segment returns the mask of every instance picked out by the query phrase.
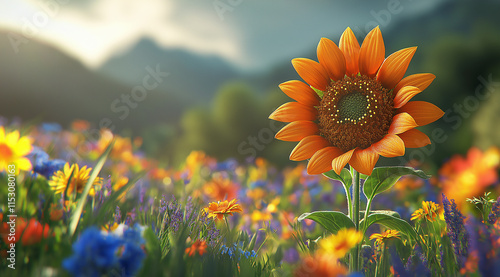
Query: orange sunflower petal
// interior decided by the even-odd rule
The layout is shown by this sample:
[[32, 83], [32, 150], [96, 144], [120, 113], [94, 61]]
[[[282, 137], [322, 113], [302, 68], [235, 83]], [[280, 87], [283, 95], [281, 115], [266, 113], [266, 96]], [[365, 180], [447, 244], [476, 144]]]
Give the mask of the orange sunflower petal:
[[332, 163], [332, 167], [334, 171], [338, 174], [340, 174], [341, 171], [349, 161], [350, 160], [355, 149], [353, 149], [333, 159]]
[[317, 114], [317, 110], [313, 107], [309, 106], [296, 102], [289, 102], [282, 105], [273, 112], [268, 118], [278, 121], [285, 122], [289, 122], [301, 120], [307, 120], [311, 121], [316, 119]]
[[372, 146], [375, 151], [379, 154], [385, 157], [396, 157], [404, 155], [405, 151], [405, 145], [403, 140], [397, 135], [392, 134], [388, 134], [378, 142], [373, 144]]
[[359, 70], [361, 74], [371, 77], [375, 75], [384, 60], [385, 56], [385, 48], [382, 35], [380, 30], [378, 26], [370, 31], [365, 38], [361, 46], [359, 54]]
[[292, 64], [295, 69], [301, 78], [310, 85], [315, 88], [324, 91], [329, 83], [330, 79], [327, 72], [321, 64], [312, 60], [304, 58], [297, 58], [292, 60]]
[[275, 136], [275, 138], [280, 140], [287, 141], [299, 141], [308, 136], [317, 134], [319, 130], [317, 124], [311, 121], [295, 121], [290, 123], [281, 129]]
[[296, 161], [300, 161], [308, 159], [312, 157], [317, 151], [330, 145], [328, 141], [322, 137], [318, 135], [314, 135], [303, 138], [292, 151], [290, 155], [290, 160]]
[[342, 154], [343, 154], [341, 150], [336, 147], [330, 146], [332, 147], [327, 147], [319, 150], [312, 156], [307, 166], [307, 173], [312, 175], [313, 174], [320, 174], [328, 171], [332, 169], [332, 160]]
[[422, 101], [411, 101], [406, 104], [397, 111], [400, 112], [405, 112], [411, 115], [419, 126], [427, 125], [437, 120], [442, 117], [444, 113], [441, 109], [434, 105], [428, 102]]
[[320, 63], [326, 70], [331, 80], [338, 80], [343, 78], [345, 74], [346, 70], [346, 62], [344, 56], [342, 52], [334, 42], [329, 39], [325, 38], [321, 38], [317, 48], [317, 52], [318, 60]]
[[404, 142], [406, 148], [418, 148], [431, 144], [431, 142], [428, 136], [422, 132], [416, 129], [411, 129], [407, 131], [398, 135]]
[[359, 172], [366, 175], [371, 175], [372, 172], [379, 158], [379, 154], [374, 150], [370, 147], [366, 149], [361, 149], [357, 148], [354, 152], [349, 163], [351, 165]]
[[411, 60], [417, 48], [418, 47], [410, 47], [398, 51], [392, 54], [384, 61], [379, 70], [377, 74], [377, 78], [385, 88], [390, 89], [394, 88], [401, 80], [405, 74]]
[[403, 112], [395, 115], [389, 129], [388, 134], [399, 134], [405, 132], [418, 126], [419, 126], [415, 121], [413, 117], [407, 113]]
[[340, 49], [343, 53], [345, 58], [346, 64], [346, 75], [356, 75], [359, 71], [359, 53], [360, 47], [358, 42], [352, 30], [348, 27], [341, 36], [339, 44]]
[[434, 74], [428, 73], [422, 73], [420, 74], [415, 74], [408, 76], [404, 78], [398, 83], [394, 89], [396, 93], [402, 88], [406, 86], [413, 86], [418, 88], [422, 91], [426, 89], [432, 82], [436, 77]]
[[300, 103], [310, 106], [318, 106], [320, 98], [314, 90], [306, 84], [300, 81], [296, 80], [291, 80], [293, 81], [288, 81], [283, 83], [279, 85], [280, 88], [286, 95]]
[[416, 95], [422, 91], [418, 88], [414, 86], [405, 86], [398, 91], [394, 99], [394, 107], [396, 108], [400, 108], [404, 105]]

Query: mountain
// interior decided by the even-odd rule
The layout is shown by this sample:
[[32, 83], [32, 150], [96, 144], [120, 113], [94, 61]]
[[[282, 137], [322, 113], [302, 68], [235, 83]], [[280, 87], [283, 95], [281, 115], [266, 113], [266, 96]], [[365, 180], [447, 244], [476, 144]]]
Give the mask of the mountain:
[[[26, 39], [24, 43], [19, 46], [17, 54], [11, 43], [12, 38], [20, 38], [20, 34], [13, 33], [5, 30], [0, 30], [0, 60], [2, 65], [0, 69], [0, 115], [10, 118], [17, 116], [24, 120], [31, 120], [35, 118], [45, 121], [53, 121], [66, 125], [74, 119], [85, 119], [97, 126], [102, 125], [108, 125], [119, 130], [125, 128], [137, 130], [156, 124], [177, 122], [188, 103], [171, 90], [157, 88], [150, 91], [146, 89], [147, 95], [137, 94], [135, 101], [133, 97], [133, 88], [143, 81], [126, 85], [88, 69], [79, 62], [51, 46], [33, 39]], [[145, 70], [140, 73], [141, 81], [148, 73], [144, 67], [140, 69]]]
[[125, 53], [112, 57], [97, 70], [106, 76], [124, 83], [131, 84], [139, 82], [144, 74], [144, 69], [148, 66], [152, 67], [159, 66], [161, 70], [169, 73], [168, 79], [160, 85], [160, 89], [179, 92], [179, 97], [192, 103], [197, 104], [211, 100], [219, 87], [226, 82], [241, 77], [235, 68], [223, 59], [217, 56], [211, 55], [201, 55], [193, 53], [183, 49], [167, 49], [159, 47], [155, 42], [147, 38], [143, 38], [133, 47]]

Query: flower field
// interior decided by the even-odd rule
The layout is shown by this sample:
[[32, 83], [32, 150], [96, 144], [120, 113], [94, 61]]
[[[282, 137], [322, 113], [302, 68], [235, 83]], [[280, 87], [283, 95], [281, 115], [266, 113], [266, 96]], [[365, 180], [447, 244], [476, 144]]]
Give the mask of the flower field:
[[[90, 125], [78, 120], [70, 130], [53, 129], [44, 124], [37, 126], [10, 124], [0, 127], [1, 163], [2, 234], [1, 249], [3, 276], [236, 276], [390, 276], [495, 276], [499, 272], [496, 263], [498, 255], [500, 201], [496, 201], [500, 153], [497, 148], [481, 151], [472, 147], [466, 156], [453, 156], [438, 169], [429, 169], [438, 173], [429, 179], [422, 179], [415, 176], [404, 176], [389, 189], [374, 199], [372, 210], [392, 210], [394, 215], [409, 222], [419, 240], [406, 233], [383, 225], [371, 227], [363, 237], [354, 231], [345, 230], [334, 235], [327, 231], [331, 223], [300, 218], [304, 212], [338, 210], [347, 213], [345, 193], [342, 182], [319, 175], [307, 175], [305, 164], [299, 163], [293, 168], [277, 169], [261, 158], [241, 163], [234, 160], [218, 161], [198, 151], [193, 151], [182, 165], [171, 167], [146, 157], [138, 149], [141, 139], [122, 137], [103, 129], [99, 141], [92, 141], [81, 135]], [[348, 274], [347, 257], [354, 246], [362, 242], [360, 271]], [[10, 174], [14, 164], [19, 174]], [[15, 267], [15, 271], [8, 270], [9, 265]]]
[[[315, 51], [293, 59], [287, 68], [278, 63], [257, 69], [255, 57], [242, 55], [244, 51], [263, 53], [269, 50], [271, 33], [259, 36], [259, 47], [243, 49], [244, 39], [232, 46], [226, 42], [206, 44], [217, 37], [206, 31], [220, 28], [205, 22], [209, 17], [198, 10], [193, 14], [184, 13], [180, 1], [168, 8], [169, 12], [155, 20], [152, 6], [138, 12], [133, 0], [125, 10], [115, 10], [116, 3], [86, 6], [91, 21], [124, 14], [127, 23], [142, 21], [132, 15], [137, 12], [159, 26], [170, 14], [180, 26], [189, 25], [178, 14], [204, 22], [188, 46], [172, 41], [185, 35], [186, 29], [155, 28], [172, 31], [161, 44], [148, 25], [148, 36], [142, 37], [136, 48], [127, 48], [125, 41], [136, 39], [120, 37], [120, 51], [112, 50], [86, 65], [40, 42], [32, 41], [29, 56], [17, 55], [12, 72], [36, 72], [33, 84], [21, 82], [7, 73], [0, 74], [0, 87], [11, 95], [37, 92], [16, 117], [17, 110], [2, 108], [0, 119], [0, 276], [169, 276], [268, 276], [321, 277], [348, 276], [500, 276], [500, 134], [497, 130], [499, 83], [495, 81], [500, 68], [499, 41], [494, 35], [497, 26], [492, 4], [473, 14], [489, 13], [488, 22], [469, 28], [454, 23], [459, 37], [426, 26], [441, 26], [440, 22], [462, 22], [455, 17], [474, 7], [465, 1], [455, 10], [452, 3], [413, 5], [434, 15], [418, 17], [422, 25], [414, 30], [415, 21], [403, 21], [391, 31], [381, 20], [411, 13], [391, 0], [385, 10], [369, 12], [377, 21], [366, 22], [364, 32], [357, 26], [336, 28], [337, 39], [318, 37]], [[10, 32], [6, 35], [15, 51], [30, 40]], [[232, 12], [242, 2], [230, 1], [222, 11], [215, 0], [213, 5], [221, 22], [221, 11]], [[31, 69], [52, 62], [52, 52], [58, 73]], [[297, 42], [310, 33], [296, 29], [292, 38]], [[48, 105], [41, 110], [32, 109], [42, 97]], [[296, 53], [279, 44], [283, 57]], [[433, 40], [418, 50], [413, 43]], [[73, 6], [64, 9], [80, 19]], [[241, 69], [236, 68], [236, 58], [241, 58]], [[85, 52], [100, 48], [86, 45]], [[61, 107], [56, 107], [54, 99], [61, 99]], [[471, 40], [468, 31], [478, 32]], [[285, 29], [275, 34], [290, 35]], [[28, 68], [19, 62], [26, 58]]]

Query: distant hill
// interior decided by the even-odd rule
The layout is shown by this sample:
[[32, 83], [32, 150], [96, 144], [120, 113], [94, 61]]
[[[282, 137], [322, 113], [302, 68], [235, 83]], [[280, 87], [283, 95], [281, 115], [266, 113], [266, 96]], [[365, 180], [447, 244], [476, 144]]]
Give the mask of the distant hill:
[[236, 68], [220, 57], [211, 55], [201, 55], [181, 49], [165, 49], [160, 47], [153, 41], [147, 38], [144, 38], [128, 51], [122, 54], [111, 58], [98, 69], [99, 72], [121, 82], [130, 84], [140, 82], [143, 76], [144, 67], [159, 65], [162, 71], [166, 71], [170, 73], [168, 79], [160, 85], [160, 89], [179, 92], [179, 97], [196, 104], [202, 103], [212, 99], [219, 87], [226, 82], [241, 77]]
[[[121, 99], [122, 95], [130, 96], [133, 87], [143, 82], [123, 84], [88, 69], [79, 62], [51, 46], [32, 39], [20, 46], [19, 52], [15, 53], [9, 40], [10, 31], [0, 30], [0, 87], [0, 115], [11, 118], [17, 116], [25, 120], [37, 118], [43, 121], [54, 121], [65, 125], [75, 119], [85, 119], [97, 125], [103, 120], [110, 122], [118, 129], [129, 128], [133, 130], [139, 130], [150, 125], [161, 123], [176, 123], [188, 103], [169, 90], [164, 88], [150, 91], [142, 102], [137, 103], [137, 108], [129, 108], [129, 114], [125, 117], [124, 109], [125, 104]], [[137, 73], [140, 80], [148, 73], [141, 67], [143, 71]], [[118, 101], [114, 108], [110, 107], [114, 101]]]

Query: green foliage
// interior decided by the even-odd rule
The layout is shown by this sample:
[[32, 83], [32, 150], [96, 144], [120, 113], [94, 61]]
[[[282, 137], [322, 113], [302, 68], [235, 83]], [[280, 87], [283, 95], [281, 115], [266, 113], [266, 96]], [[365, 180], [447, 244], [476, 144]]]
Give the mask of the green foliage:
[[393, 230], [396, 230], [404, 234], [412, 241], [416, 241], [417, 237], [416, 231], [414, 229], [409, 223], [401, 219], [387, 214], [381, 213], [375, 213], [368, 216], [366, 222], [363, 219], [361, 222], [361, 229], [364, 230], [363, 233], [365, 232], [367, 228], [373, 224], [379, 224]]
[[355, 228], [355, 226], [351, 219], [342, 212], [334, 211], [315, 211], [317, 212], [306, 213], [302, 214], [297, 220], [301, 221], [305, 219], [309, 219], [313, 220], [319, 224], [323, 227], [328, 231], [334, 234], [338, 232], [340, 229], [349, 228]]
[[374, 169], [371, 175], [367, 177], [363, 186], [363, 191], [365, 195], [368, 199], [372, 199], [376, 195], [391, 188], [402, 176], [407, 175], [414, 175], [426, 179], [431, 177], [427, 175], [421, 170], [416, 170], [410, 167], [379, 167]]

